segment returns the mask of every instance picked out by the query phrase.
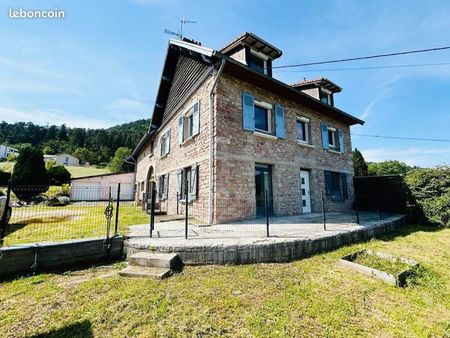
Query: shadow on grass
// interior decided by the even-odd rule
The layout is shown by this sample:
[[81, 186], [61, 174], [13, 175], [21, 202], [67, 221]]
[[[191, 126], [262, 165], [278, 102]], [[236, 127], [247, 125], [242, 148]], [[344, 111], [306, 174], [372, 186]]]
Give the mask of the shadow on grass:
[[398, 238], [405, 237], [410, 235], [416, 232], [423, 232], [432, 233], [441, 231], [445, 229], [445, 228], [434, 225], [425, 225], [411, 224], [407, 224], [403, 226], [396, 229], [396, 230], [389, 233], [385, 235], [379, 237], [379, 240], [384, 241], [392, 241], [397, 239]]
[[36, 225], [37, 224], [58, 223], [70, 221], [72, 216], [52, 216], [50, 217], [44, 217], [46, 218], [39, 217], [22, 219], [14, 222], [7, 225], [5, 231], [5, 237], [9, 236], [15, 232], [20, 230], [29, 225], [32, 224]]
[[94, 337], [90, 321], [87, 320], [71, 324], [58, 329], [52, 330], [48, 332], [29, 336], [26, 338], [30, 338], [65, 337], [80, 337], [87, 338]]

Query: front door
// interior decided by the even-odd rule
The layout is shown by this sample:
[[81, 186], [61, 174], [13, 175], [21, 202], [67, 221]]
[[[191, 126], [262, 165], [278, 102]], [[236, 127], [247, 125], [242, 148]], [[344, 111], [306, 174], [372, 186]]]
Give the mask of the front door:
[[301, 177], [301, 197], [302, 209], [302, 213], [311, 213], [311, 203], [310, 190], [310, 186], [309, 171], [304, 171], [302, 170], [300, 175]]
[[265, 216], [265, 197], [267, 191], [268, 200], [268, 204], [269, 214], [272, 214], [273, 207], [272, 190], [272, 182], [271, 169], [270, 165], [260, 164], [256, 164], [255, 169], [255, 176], [256, 198], [256, 210], [257, 216]]

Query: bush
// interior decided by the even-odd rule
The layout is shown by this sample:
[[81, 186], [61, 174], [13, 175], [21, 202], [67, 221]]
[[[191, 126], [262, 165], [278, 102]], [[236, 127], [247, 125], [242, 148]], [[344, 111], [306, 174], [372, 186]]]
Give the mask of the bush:
[[8, 183], [11, 179], [11, 173], [5, 172], [1, 170], [0, 171], [0, 185], [8, 185]]
[[16, 196], [21, 200], [28, 200], [48, 190], [48, 177], [43, 157], [42, 151], [37, 148], [30, 146], [24, 146], [21, 150], [14, 168], [12, 176], [13, 185], [12, 189]]
[[64, 166], [60, 165], [58, 166], [54, 166], [50, 167], [47, 171], [49, 182], [52, 185], [59, 185], [66, 184], [70, 182], [71, 174]]
[[15, 153], [11, 153], [7, 155], [7, 161], [10, 162], [15, 162], [17, 159], [17, 155]]
[[442, 166], [434, 169], [414, 169], [405, 176], [405, 182], [408, 188], [408, 201], [410, 214], [416, 219], [423, 220], [443, 226], [450, 227], [450, 167], [446, 166]]
[[70, 198], [65, 196], [55, 196], [47, 200], [46, 204], [49, 206], [65, 206], [69, 204], [70, 204]]

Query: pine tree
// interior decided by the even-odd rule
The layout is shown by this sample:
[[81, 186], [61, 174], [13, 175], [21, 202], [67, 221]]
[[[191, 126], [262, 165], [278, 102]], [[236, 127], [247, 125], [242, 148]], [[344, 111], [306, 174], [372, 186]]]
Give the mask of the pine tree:
[[368, 167], [362, 154], [356, 147], [353, 151], [352, 155], [354, 167], [355, 176], [367, 176], [368, 174]]

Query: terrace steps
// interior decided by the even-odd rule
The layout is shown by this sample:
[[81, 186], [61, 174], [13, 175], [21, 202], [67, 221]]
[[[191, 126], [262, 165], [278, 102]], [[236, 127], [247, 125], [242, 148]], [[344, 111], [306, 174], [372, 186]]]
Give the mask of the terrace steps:
[[176, 271], [181, 271], [182, 267], [182, 262], [178, 255], [174, 253], [164, 253], [142, 252], [138, 252], [128, 257], [128, 266], [119, 272], [119, 275], [125, 277], [137, 277], [161, 280], [170, 276]]

